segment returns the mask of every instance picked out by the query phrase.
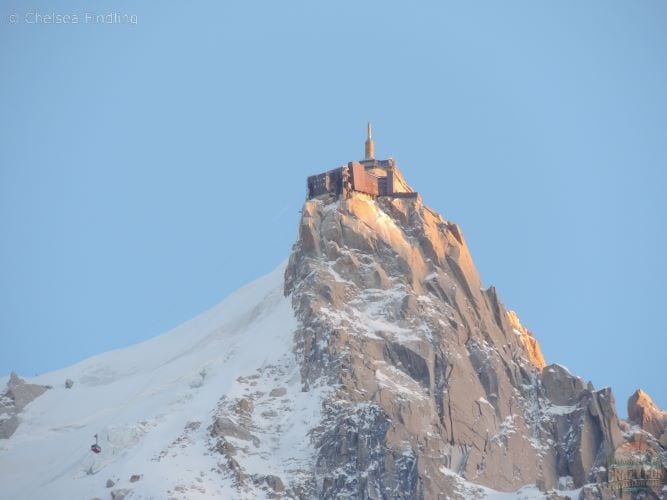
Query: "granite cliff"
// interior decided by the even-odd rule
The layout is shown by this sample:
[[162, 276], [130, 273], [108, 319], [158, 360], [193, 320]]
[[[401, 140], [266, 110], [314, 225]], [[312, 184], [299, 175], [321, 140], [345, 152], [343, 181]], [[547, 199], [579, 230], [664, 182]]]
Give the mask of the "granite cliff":
[[638, 427], [658, 440], [663, 447], [667, 449], [667, 412], [659, 409], [648, 394], [639, 388], [629, 399], [627, 405], [628, 417], [629, 423]]
[[610, 389], [597, 390], [559, 365], [546, 365], [536, 339], [521, 324], [515, 313], [506, 310], [494, 288], [483, 288], [460, 228], [425, 206], [421, 199], [375, 199], [353, 192], [345, 199], [326, 197], [305, 201], [298, 236], [285, 275], [285, 293], [291, 298], [299, 323], [295, 338], [304, 389], [323, 380], [336, 389], [326, 401], [324, 419], [315, 434], [318, 453], [314, 474], [316, 494], [321, 498], [351, 497], [364, 498], [427, 498], [464, 497], [470, 494], [451, 472], [473, 483], [509, 492], [532, 482], [542, 489], [577, 488], [597, 480], [611, 453], [623, 441]]

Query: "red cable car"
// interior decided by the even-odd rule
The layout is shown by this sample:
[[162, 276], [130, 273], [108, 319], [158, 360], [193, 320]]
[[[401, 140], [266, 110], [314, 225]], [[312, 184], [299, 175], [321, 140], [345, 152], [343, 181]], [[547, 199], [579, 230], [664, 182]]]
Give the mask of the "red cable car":
[[99, 435], [95, 434], [95, 444], [91, 445], [91, 451], [96, 454], [99, 454], [101, 451], [102, 450], [98, 443], [98, 436]]

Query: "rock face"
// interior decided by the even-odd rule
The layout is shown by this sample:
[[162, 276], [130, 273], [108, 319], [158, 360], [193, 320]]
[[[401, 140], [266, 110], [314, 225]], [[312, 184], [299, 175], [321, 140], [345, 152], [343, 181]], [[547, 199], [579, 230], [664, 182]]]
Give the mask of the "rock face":
[[29, 403], [44, 393], [49, 387], [33, 384], [28, 384], [14, 373], [12, 373], [8, 382], [6, 391], [0, 397], [0, 439], [7, 439], [17, 430], [19, 423], [18, 415]]
[[660, 441], [663, 447], [667, 447], [667, 412], [663, 411], [657, 407], [649, 395], [640, 389], [637, 389], [629, 399], [627, 404], [628, 418], [631, 423], [638, 426], [642, 429], [651, 434]]
[[507, 311], [509, 321], [514, 331], [519, 337], [526, 350], [529, 359], [533, 365], [539, 368], [544, 368], [546, 363], [539, 344], [531, 332], [526, 329], [521, 323], [517, 315], [514, 311]]
[[290, 296], [299, 322], [295, 343], [304, 390], [325, 382], [336, 389], [326, 400], [323, 420], [312, 434], [317, 454], [312, 480], [306, 484], [307, 497], [332, 498], [454, 498], [467, 496], [454, 472], [471, 482], [509, 491], [533, 482], [543, 489], [555, 488], [564, 476], [577, 487], [596, 479], [596, 473], [622, 439], [610, 389], [595, 390], [560, 365], [546, 365], [537, 341], [502, 304], [494, 288], [483, 289], [460, 228], [425, 206], [421, 199], [372, 199], [356, 193], [345, 199], [323, 198], [308, 200], [303, 207], [298, 236], [285, 273], [285, 294]]

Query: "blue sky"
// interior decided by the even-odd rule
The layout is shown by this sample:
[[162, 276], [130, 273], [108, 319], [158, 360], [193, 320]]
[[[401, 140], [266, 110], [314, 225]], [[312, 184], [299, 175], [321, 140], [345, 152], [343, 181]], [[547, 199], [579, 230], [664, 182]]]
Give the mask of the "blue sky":
[[[305, 193], [305, 176], [362, 157], [366, 121], [374, 123], [377, 157], [393, 156], [427, 204], [461, 225], [485, 284], [496, 286], [503, 300], [537, 336], [549, 362], [560, 362], [598, 387], [611, 385], [623, 414], [627, 396], [640, 386], [667, 408], [665, 304], [667, 211], [667, 3], [660, 0], [621, 1], [389, 2], [224, 1], [177, 2], [4, 0], [0, 32], [0, 239], [0, 373], [31, 375], [69, 365], [88, 356], [152, 337], [203, 311], [240, 286], [274, 268], [289, 255]], [[113, 12], [137, 15], [137, 25], [83, 24], [84, 12]], [[79, 25], [27, 24], [26, 13], [79, 14]]]

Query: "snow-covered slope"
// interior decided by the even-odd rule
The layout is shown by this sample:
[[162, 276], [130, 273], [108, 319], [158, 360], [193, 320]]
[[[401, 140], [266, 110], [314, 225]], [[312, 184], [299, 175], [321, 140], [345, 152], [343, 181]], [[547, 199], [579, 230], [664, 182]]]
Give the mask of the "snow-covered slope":
[[[82, 498], [109, 498], [110, 492], [130, 487], [134, 498], [227, 498], [225, 474], [217, 473], [219, 456], [210, 453], [209, 427], [222, 395], [232, 399], [248, 389], [243, 377], [254, 377], [253, 390], [269, 393], [274, 386], [286, 388], [284, 398], [292, 404], [281, 404], [281, 398], [266, 399], [266, 407], [280, 405], [281, 433], [271, 429], [271, 422], [263, 422], [272, 437], [257, 446], [255, 465], [258, 472], [275, 471], [285, 478], [291, 462], [308, 458], [310, 451], [305, 428], [294, 414], [306, 412], [305, 418], [317, 419], [319, 409], [318, 392], [302, 393], [299, 376], [292, 354], [292, 337], [295, 321], [290, 301], [283, 296], [284, 263], [270, 274], [241, 289], [207, 312], [167, 333], [137, 345], [96, 356], [71, 367], [31, 379], [33, 383], [46, 384], [54, 387], [30, 404], [21, 415], [21, 425], [10, 440], [0, 440], [0, 499]], [[89, 450], [97, 432], [103, 452], [96, 456]], [[272, 377], [256, 376], [264, 367], [272, 367]], [[74, 381], [72, 389], [65, 389], [64, 382], [68, 377]], [[116, 484], [109, 489], [105, 488], [108, 478]], [[137, 482], [129, 482], [132, 475], [141, 476]], [[262, 433], [261, 422], [256, 432]]]

